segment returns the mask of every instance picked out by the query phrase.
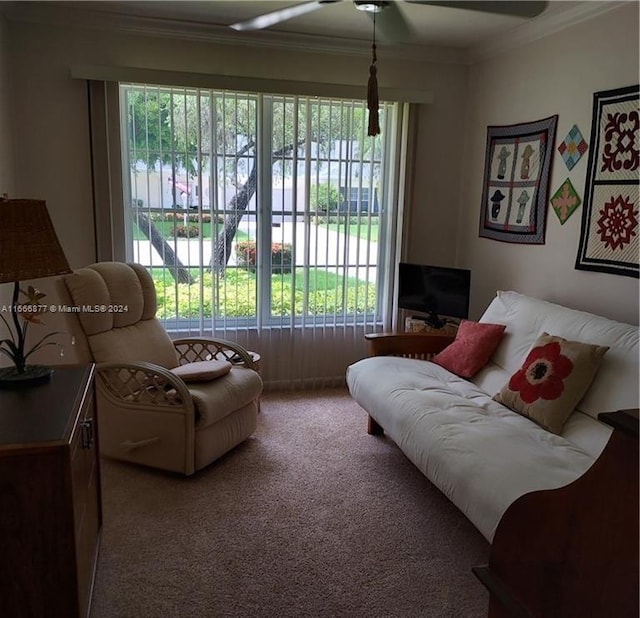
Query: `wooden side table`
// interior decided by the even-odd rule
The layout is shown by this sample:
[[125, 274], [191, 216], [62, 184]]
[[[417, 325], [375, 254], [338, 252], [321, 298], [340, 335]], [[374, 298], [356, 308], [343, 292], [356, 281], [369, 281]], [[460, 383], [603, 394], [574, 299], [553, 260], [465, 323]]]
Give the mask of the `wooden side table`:
[[89, 612], [102, 526], [101, 492], [94, 390], [94, 364], [80, 366], [55, 368], [50, 382], [32, 387], [0, 391], [0, 615], [12, 618], [58, 616], [69, 618], [87, 618]]
[[[255, 364], [256, 370], [260, 375], [260, 365], [261, 357], [258, 353], [253, 351], [247, 350], [248, 353]], [[233, 356], [230, 362], [234, 365], [237, 366], [244, 366], [245, 364], [239, 356], [236, 360]]]

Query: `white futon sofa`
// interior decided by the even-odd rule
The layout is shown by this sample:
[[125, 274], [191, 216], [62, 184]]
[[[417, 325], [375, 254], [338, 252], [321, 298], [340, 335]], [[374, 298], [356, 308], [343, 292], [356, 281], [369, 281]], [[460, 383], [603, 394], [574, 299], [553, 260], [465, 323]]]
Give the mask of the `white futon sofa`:
[[[375, 427], [382, 429], [431, 482], [437, 486], [469, 519], [490, 543], [504, 511], [518, 498], [529, 492], [565, 486], [581, 476], [596, 460], [610, 438], [611, 428], [597, 420], [598, 413], [638, 407], [638, 327], [621, 323], [512, 292], [499, 292], [479, 321], [506, 325], [503, 338], [488, 364], [470, 380], [460, 378], [433, 362], [398, 356], [373, 356], [357, 362], [347, 369], [347, 382], [351, 395], [369, 415]], [[528, 418], [512, 411], [492, 398], [521, 366], [533, 343], [544, 332], [571, 340], [609, 347], [591, 385], [559, 435], [549, 432]], [[386, 345], [390, 353], [402, 353], [391, 345]]]

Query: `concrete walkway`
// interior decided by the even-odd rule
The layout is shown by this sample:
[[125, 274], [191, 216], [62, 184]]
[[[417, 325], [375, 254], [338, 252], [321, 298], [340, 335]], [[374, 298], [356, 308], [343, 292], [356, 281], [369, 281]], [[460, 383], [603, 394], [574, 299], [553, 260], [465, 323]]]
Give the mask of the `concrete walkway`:
[[[305, 233], [305, 226], [301, 223], [295, 226], [295, 243], [294, 239], [294, 224], [286, 221], [279, 227], [273, 227], [272, 238], [273, 242], [294, 244], [296, 266], [309, 266], [333, 268], [347, 266], [347, 275], [374, 282], [376, 278], [376, 267], [378, 255], [378, 242], [368, 243], [364, 240], [315, 224], [309, 225], [308, 251]], [[196, 267], [210, 264], [212, 246], [212, 242], [208, 239], [201, 243], [198, 239], [176, 239], [175, 245], [171, 243], [179, 258], [185, 266]], [[162, 266], [164, 262], [148, 240], [133, 240], [133, 261], [152, 266]], [[255, 224], [244, 223], [240, 229], [255, 238]], [[235, 242], [229, 264], [236, 265]]]

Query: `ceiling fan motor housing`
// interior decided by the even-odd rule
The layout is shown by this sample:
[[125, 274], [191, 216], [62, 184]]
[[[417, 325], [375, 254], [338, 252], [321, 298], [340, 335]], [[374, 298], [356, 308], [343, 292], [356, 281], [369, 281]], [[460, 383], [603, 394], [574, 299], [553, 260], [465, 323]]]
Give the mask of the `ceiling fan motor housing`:
[[388, 0], [353, 0], [355, 5], [357, 9], [368, 12], [376, 13], [381, 11], [388, 7], [390, 3]]

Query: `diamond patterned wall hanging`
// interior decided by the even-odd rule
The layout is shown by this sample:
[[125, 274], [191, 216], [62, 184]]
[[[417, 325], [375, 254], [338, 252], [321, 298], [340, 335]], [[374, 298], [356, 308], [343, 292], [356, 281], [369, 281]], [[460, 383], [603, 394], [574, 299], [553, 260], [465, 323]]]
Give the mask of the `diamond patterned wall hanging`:
[[550, 202], [560, 222], [562, 226], [582, 202], [571, 182], [568, 177], [551, 198]]
[[581, 157], [587, 150], [588, 146], [576, 124], [574, 125], [565, 138], [558, 147], [558, 149], [568, 169], [571, 171]]

